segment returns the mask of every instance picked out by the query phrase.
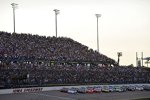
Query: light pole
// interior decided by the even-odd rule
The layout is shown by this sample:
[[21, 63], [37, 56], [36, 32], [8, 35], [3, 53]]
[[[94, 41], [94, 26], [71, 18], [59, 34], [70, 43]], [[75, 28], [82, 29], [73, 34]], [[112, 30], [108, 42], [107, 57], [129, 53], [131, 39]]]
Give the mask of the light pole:
[[56, 27], [55, 25], [56, 29], [56, 38], [57, 36], [57, 16], [60, 12], [59, 11], [61, 10], [56, 9], [52, 10], [55, 11], [55, 23]]
[[122, 56], [122, 52], [117, 52], [118, 58], [118, 64], [119, 66], [120, 58]]
[[97, 50], [99, 53], [99, 37], [98, 24], [98, 18], [101, 17], [101, 14], [95, 14], [97, 19]]
[[18, 4], [14, 3], [10, 4], [12, 5], [13, 11], [13, 18], [14, 30], [14, 34], [15, 32], [15, 9], [17, 8]]

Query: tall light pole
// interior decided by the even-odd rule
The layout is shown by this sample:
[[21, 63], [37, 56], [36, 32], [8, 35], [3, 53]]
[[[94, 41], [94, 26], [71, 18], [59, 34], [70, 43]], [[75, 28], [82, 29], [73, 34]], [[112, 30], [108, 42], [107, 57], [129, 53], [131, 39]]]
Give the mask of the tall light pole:
[[118, 67], [119, 65], [121, 55], [122, 57], [122, 52], [117, 52], [118, 60]]
[[99, 37], [98, 24], [98, 18], [101, 17], [101, 14], [95, 14], [97, 19], [97, 50], [99, 53]]
[[143, 68], [143, 52], [141, 52], [141, 59], [142, 63], [141, 65]]
[[55, 11], [55, 23], [56, 27], [55, 25], [56, 29], [56, 38], [57, 36], [57, 16], [60, 12], [59, 11], [61, 10], [56, 9], [52, 10]]
[[138, 52], [136, 52], [136, 68], [138, 65]]
[[13, 11], [13, 18], [14, 30], [14, 34], [15, 32], [15, 9], [17, 8], [18, 4], [14, 3], [10, 4], [12, 5]]

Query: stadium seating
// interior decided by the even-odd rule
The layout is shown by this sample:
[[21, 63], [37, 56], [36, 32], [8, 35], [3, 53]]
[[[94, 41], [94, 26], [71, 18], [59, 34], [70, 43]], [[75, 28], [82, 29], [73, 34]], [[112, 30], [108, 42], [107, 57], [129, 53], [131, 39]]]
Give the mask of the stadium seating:
[[95, 51], [80, 43], [69, 38], [63, 37], [48, 37], [36, 35], [26, 34], [20, 34], [4, 32], [0, 32], [0, 88], [24, 87], [31, 86], [47, 86], [50, 84], [84, 84], [97, 83], [95, 84], [104, 83], [150, 83], [150, 68], [138, 68], [127, 66], [117, 66], [117, 63], [112, 59], [102, 54]]

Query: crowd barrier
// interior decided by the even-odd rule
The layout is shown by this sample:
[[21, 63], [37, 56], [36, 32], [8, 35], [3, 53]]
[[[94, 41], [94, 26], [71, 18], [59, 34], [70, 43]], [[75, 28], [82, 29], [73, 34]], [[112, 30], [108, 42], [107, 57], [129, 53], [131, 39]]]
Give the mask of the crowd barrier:
[[141, 86], [139, 85], [143, 86], [141, 85], [146, 85], [150, 86], [150, 84], [119, 84], [115, 85], [87, 85], [73, 86], [63, 86], [49, 87], [35, 87], [25, 88], [21, 88], [7, 89], [0, 89], [0, 94], [6, 94], [21, 93], [36, 92], [44, 91], [59, 90], [63, 88], [64, 87], [68, 88], [75, 87], [75, 88], [86, 87], [101, 86], [126, 86], [133, 85], [133, 86], [137, 85]]

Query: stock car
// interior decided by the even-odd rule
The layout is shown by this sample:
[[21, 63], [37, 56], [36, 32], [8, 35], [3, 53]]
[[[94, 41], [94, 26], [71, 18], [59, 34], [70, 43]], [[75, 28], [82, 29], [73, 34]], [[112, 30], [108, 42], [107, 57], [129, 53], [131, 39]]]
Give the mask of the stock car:
[[115, 90], [114, 86], [109, 86], [109, 92], [114, 92]]
[[125, 86], [121, 86], [122, 92], [123, 92], [127, 91], [127, 87]]
[[81, 87], [78, 89], [78, 93], [86, 93], [86, 88], [85, 87]]
[[59, 91], [67, 93], [68, 92], [68, 88], [63, 88]]
[[136, 86], [136, 90], [141, 91], [145, 90], [144, 89], [144, 87], [142, 86], [136, 85], [135, 88]]
[[130, 91], [135, 91], [136, 89], [136, 87], [132, 85], [128, 85], [130, 86], [127, 86], [127, 90]]
[[86, 93], [94, 93], [94, 88], [92, 87], [87, 87], [86, 89]]
[[102, 88], [102, 92], [107, 92], [105, 93], [111, 92], [109, 90], [109, 86], [103, 86]]
[[78, 89], [78, 93], [94, 93], [94, 88], [92, 87], [82, 87]]
[[69, 88], [67, 92], [70, 94], [76, 94], [78, 92], [78, 88], [70, 88], [70, 90]]
[[126, 87], [124, 86], [114, 86], [114, 91], [117, 92], [125, 92], [126, 91]]
[[93, 88], [95, 93], [100, 93], [102, 91], [102, 87], [98, 86], [99, 87], [95, 87]]
[[150, 86], [146, 85], [142, 88], [145, 89], [143, 90], [150, 91]]

